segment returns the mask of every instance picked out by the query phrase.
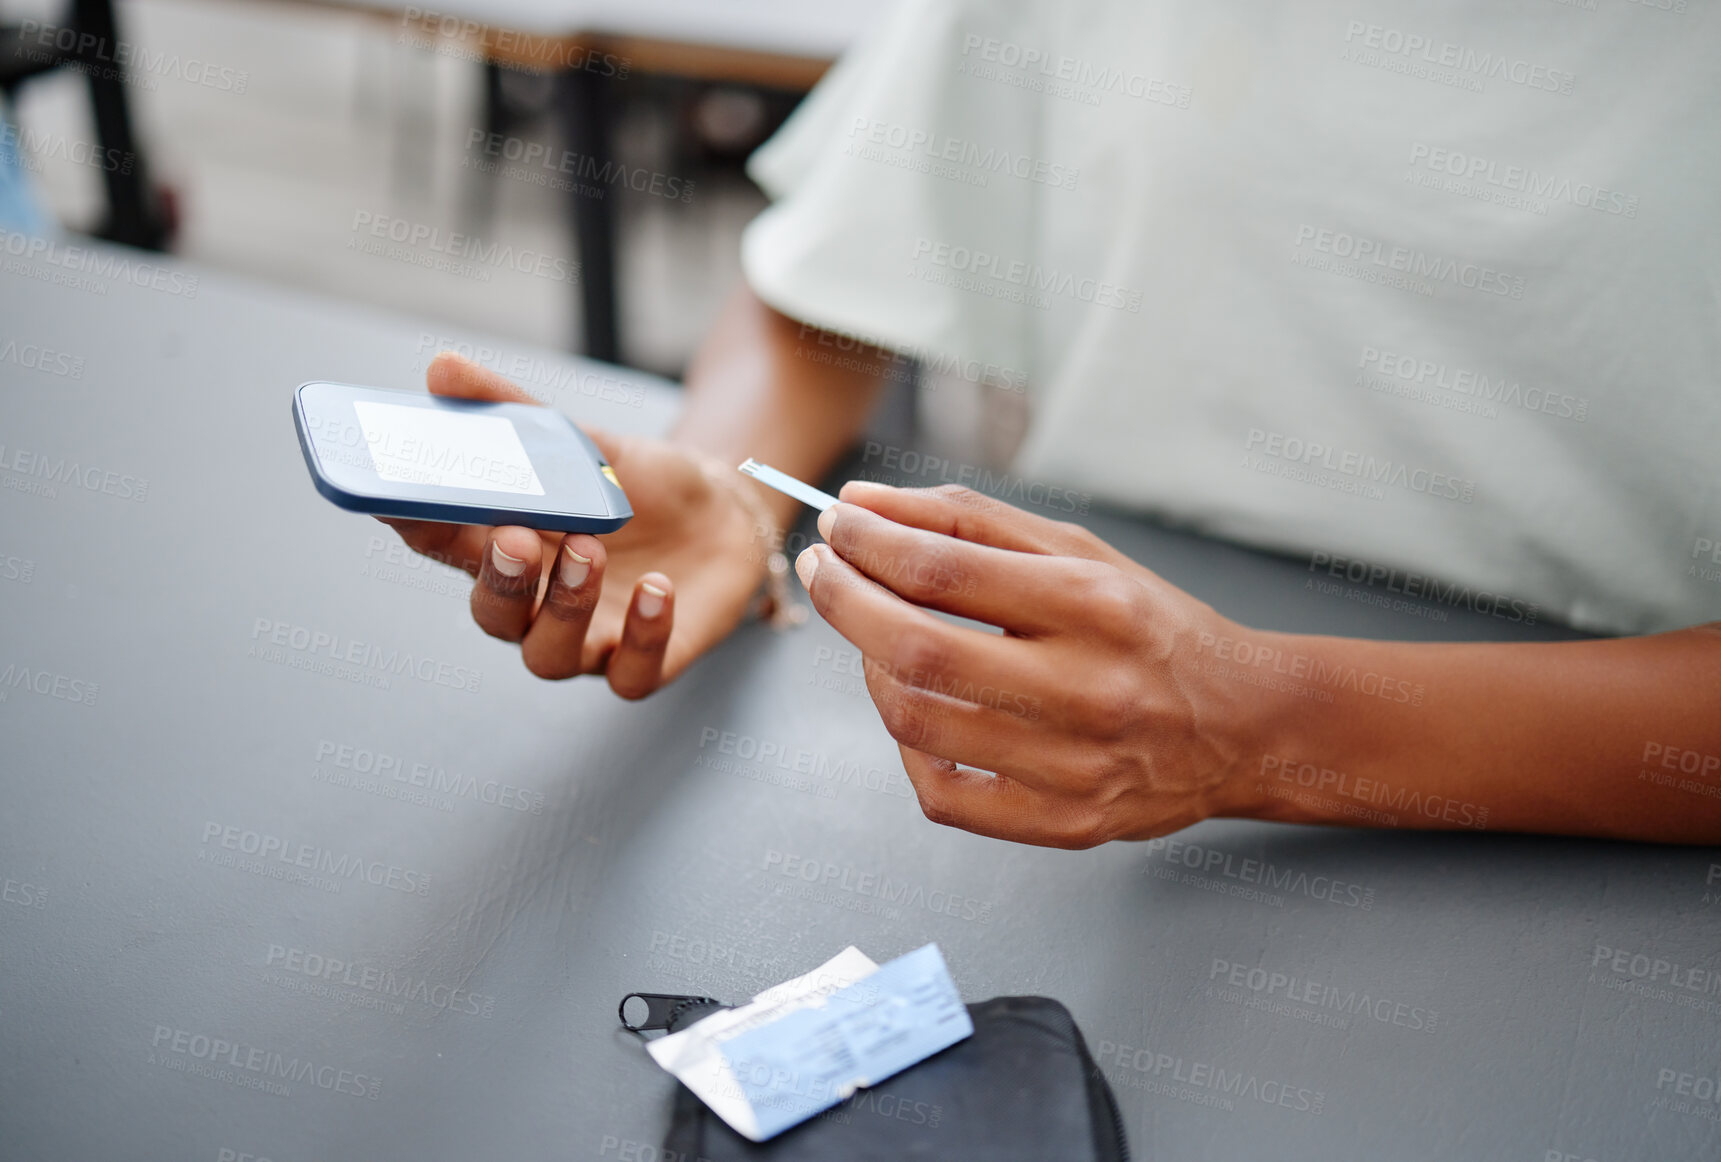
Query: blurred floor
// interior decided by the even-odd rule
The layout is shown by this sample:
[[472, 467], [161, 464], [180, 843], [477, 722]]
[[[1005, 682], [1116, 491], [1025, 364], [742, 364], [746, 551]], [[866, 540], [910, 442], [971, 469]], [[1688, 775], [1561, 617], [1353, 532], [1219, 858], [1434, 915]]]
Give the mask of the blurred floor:
[[[400, 43], [400, 26], [388, 18], [304, 5], [198, 0], [124, 0], [119, 7], [122, 37], [141, 48], [215, 65], [234, 86], [199, 85], [166, 71], [132, 87], [134, 115], [157, 180], [176, 190], [182, 215], [177, 253], [211, 267], [549, 346], [579, 348], [575, 284], [495, 266], [487, 282], [355, 250], [361, 216], [387, 217], [556, 257], [573, 257], [565, 194], [523, 178], [480, 174], [470, 164], [490, 160], [471, 140], [482, 124], [480, 65]], [[738, 233], [765, 201], [731, 166], [676, 160], [675, 133], [651, 101], [633, 101], [617, 134], [621, 162], [695, 184], [691, 202], [618, 191], [620, 287], [623, 349], [628, 363], [678, 375], [728, 290], [739, 277]], [[63, 74], [31, 82], [22, 92], [17, 117], [29, 130], [81, 141], [93, 139], [83, 79]], [[35, 163], [43, 193], [61, 221], [75, 228], [93, 223], [102, 202], [97, 170], [45, 156]], [[559, 153], [563, 146], [550, 117], [535, 117], [510, 132]], [[57, 6], [38, 2], [0, 6], [7, 18], [56, 19]], [[493, 186], [492, 213], [475, 213], [483, 181]], [[623, 82], [649, 95], [648, 81]]]

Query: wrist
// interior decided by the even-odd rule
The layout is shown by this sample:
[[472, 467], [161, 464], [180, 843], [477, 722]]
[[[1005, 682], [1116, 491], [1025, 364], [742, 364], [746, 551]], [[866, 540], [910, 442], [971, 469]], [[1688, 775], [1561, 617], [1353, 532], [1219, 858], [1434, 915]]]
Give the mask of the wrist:
[[1379, 742], [1390, 735], [1388, 719], [1422, 704], [1422, 686], [1400, 677], [1390, 644], [1326, 636], [1256, 631], [1234, 625], [1205, 643], [1206, 673], [1231, 690], [1236, 732], [1219, 815], [1298, 823], [1356, 823], [1345, 802], [1346, 790], [1378, 765]]
[[707, 478], [730, 492], [746, 509], [758, 527], [755, 535], [780, 549], [786, 530], [794, 524], [798, 502], [761, 484], [740, 472], [737, 466], [742, 458], [726, 450], [712, 450], [690, 434], [676, 431], [670, 434], [667, 441], [698, 463]]
[[762, 494], [763, 488], [724, 460], [684, 445], [684, 450], [693, 459], [716, 494], [727, 497], [743, 512], [750, 531], [741, 559], [756, 578], [762, 576], [762, 591], [756, 594], [751, 607], [752, 615], [769, 621], [780, 630], [802, 623], [807, 617], [806, 609], [795, 602], [787, 580], [791, 567], [785, 548], [786, 523]]
[[1317, 643], [1335, 640], [1250, 629], [1219, 617], [1196, 633], [1195, 664], [1218, 741], [1214, 748], [1220, 770], [1208, 801], [1212, 817], [1314, 822], [1304, 805], [1285, 795], [1275, 776], [1281, 766], [1307, 750], [1312, 721], [1331, 708], [1321, 704], [1322, 689], [1313, 679], [1329, 665]]

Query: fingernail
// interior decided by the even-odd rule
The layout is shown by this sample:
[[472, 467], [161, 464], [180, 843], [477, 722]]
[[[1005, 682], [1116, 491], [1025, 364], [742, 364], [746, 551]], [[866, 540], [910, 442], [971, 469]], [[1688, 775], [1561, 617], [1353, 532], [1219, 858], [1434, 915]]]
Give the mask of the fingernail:
[[796, 572], [805, 587], [809, 588], [818, 567], [818, 558], [813, 548], [810, 547], [797, 556], [795, 566]]
[[564, 586], [571, 589], [579, 587], [590, 574], [591, 560], [574, 552], [570, 547], [564, 546], [560, 575]]
[[506, 577], [519, 577], [525, 570], [527, 562], [524, 558], [515, 558], [505, 553], [498, 544], [492, 544], [492, 562], [495, 569]]
[[644, 583], [641, 587], [641, 594], [636, 604], [639, 615], [645, 619], [654, 619], [662, 612], [667, 595], [666, 591], [650, 583]]
[[821, 536], [828, 542], [831, 538], [836, 518], [834, 506], [822, 511], [817, 519], [817, 527]]

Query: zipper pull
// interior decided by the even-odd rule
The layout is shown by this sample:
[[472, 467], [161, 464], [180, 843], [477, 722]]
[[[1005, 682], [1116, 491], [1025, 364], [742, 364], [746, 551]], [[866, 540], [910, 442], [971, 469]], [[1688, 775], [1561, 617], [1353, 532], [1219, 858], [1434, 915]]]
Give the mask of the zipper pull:
[[[666, 1029], [687, 1010], [697, 1005], [728, 1007], [713, 998], [702, 996], [634, 992], [624, 997], [618, 1008], [618, 1017], [623, 1028], [634, 1033]], [[637, 1021], [630, 1021], [628, 1014], [630, 1002], [642, 1002], [646, 1008], [643, 1017]], [[639, 1015], [639, 1007], [635, 1004], [634, 1013]]]

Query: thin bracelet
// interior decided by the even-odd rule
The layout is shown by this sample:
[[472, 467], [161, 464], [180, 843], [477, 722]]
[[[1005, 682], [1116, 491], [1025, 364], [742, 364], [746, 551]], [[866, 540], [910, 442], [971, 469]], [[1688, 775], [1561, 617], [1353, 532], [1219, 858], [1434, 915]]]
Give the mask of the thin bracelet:
[[[804, 623], [808, 617], [808, 610], [793, 599], [787, 578], [791, 567], [788, 558], [781, 548], [771, 547], [767, 557], [764, 590], [755, 601], [751, 612], [754, 617], [768, 622], [774, 629], [782, 631]], [[722, 460], [700, 453], [690, 453], [708, 480], [729, 490], [752, 515], [757, 534], [767, 539], [766, 544], [773, 545], [786, 537], [786, 530], [780, 528], [769, 508], [758, 494], [752, 491], [737, 470]]]

